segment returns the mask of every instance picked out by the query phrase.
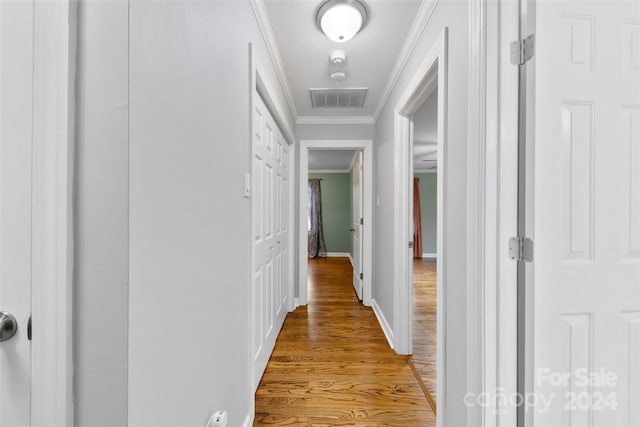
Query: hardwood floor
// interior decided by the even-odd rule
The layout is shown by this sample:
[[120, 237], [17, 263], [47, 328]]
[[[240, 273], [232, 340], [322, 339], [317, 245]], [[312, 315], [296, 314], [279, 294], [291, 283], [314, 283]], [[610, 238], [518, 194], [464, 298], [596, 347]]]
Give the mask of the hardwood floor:
[[428, 397], [433, 410], [436, 410], [435, 400], [436, 396], [436, 314], [437, 310], [436, 289], [436, 261], [431, 259], [414, 259], [413, 267], [414, 271], [413, 304], [413, 353], [411, 360], [428, 393]]
[[412, 370], [409, 357], [397, 355], [389, 346], [372, 310], [358, 301], [352, 286], [352, 268], [347, 258], [327, 258], [309, 260], [309, 304], [288, 315], [256, 394], [256, 415], [254, 426], [363, 426], [372, 427], [435, 426], [435, 417]]

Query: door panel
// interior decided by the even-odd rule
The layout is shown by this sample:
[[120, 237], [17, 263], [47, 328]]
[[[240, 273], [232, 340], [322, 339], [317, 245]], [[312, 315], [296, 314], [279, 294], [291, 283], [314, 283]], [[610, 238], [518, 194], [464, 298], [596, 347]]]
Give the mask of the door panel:
[[363, 210], [362, 161], [363, 153], [358, 151], [353, 167], [353, 226], [352, 224], [353, 234], [352, 244], [353, 250], [353, 285], [359, 299], [362, 300], [363, 296], [363, 281], [359, 276], [363, 272], [362, 263], [362, 254], [363, 250], [362, 241], [362, 230], [363, 226], [361, 223], [363, 216]]
[[286, 142], [269, 111], [260, 97], [255, 94], [254, 101], [253, 124], [254, 135], [253, 140], [252, 180], [253, 196], [252, 210], [253, 242], [253, 280], [251, 302], [253, 325], [252, 349], [254, 368], [253, 377], [255, 389], [258, 385], [272, 351], [287, 312], [288, 300], [288, 269], [287, 259], [288, 253], [288, 226], [289, 174], [288, 161], [289, 151]]
[[[536, 2], [535, 109], [535, 182], [534, 343], [534, 390], [538, 396], [554, 397], [547, 411], [538, 405], [533, 416], [535, 426], [639, 425], [640, 379], [640, 243], [640, 72], [640, 3], [636, 2]], [[594, 373], [596, 379], [609, 380], [606, 384], [585, 384], [584, 374]], [[567, 375], [565, 379], [551, 375]]]
[[27, 324], [31, 308], [31, 256], [32, 156], [33, 14], [33, 1], [0, 1], [0, 92], [1, 96], [0, 115], [0, 311], [10, 312], [17, 319], [18, 329], [14, 337], [8, 341], [0, 342], [0, 426], [26, 426], [30, 424], [30, 344], [27, 338]]

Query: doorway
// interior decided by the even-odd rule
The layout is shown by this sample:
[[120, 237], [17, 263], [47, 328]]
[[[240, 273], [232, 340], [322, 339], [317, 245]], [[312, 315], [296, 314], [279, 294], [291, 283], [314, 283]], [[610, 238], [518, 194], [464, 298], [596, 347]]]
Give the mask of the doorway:
[[352, 269], [352, 282], [354, 290], [360, 301], [362, 300], [362, 227], [361, 223], [362, 215], [361, 174], [362, 150], [309, 150], [308, 187], [307, 199], [308, 209], [307, 227], [308, 231], [308, 254], [309, 262], [314, 264], [313, 268], [320, 269], [329, 258], [342, 258]]
[[[309, 178], [313, 176], [317, 179], [328, 180], [334, 180], [332, 174], [337, 171], [315, 168], [315, 173], [321, 175], [310, 175], [310, 170], [314, 170], [310, 165], [310, 159], [318, 158], [319, 152], [340, 154], [340, 151], [346, 152], [350, 159], [350, 165], [347, 170], [353, 171], [353, 165], [361, 169], [357, 184], [360, 189], [362, 210], [357, 228], [353, 222], [353, 212], [342, 216], [342, 222], [338, 219], [336, 234], [347, 240], [342, 244], [347, 251], [328, 251], [328, 255], [347, 256], [352, 253], [351, 259], [354, 270], [353, 278], [355, 290], [364, 305], [371, 306], [371, 300], [372, 214], [372, 140], [302, 140], [300, 144], [299, 207], [299, 276], [296, 305], [306, 305], [308, 301], [308, 271], [309, 243], [308, 239], [310, 211], [308, 194]], [[353, 172], [350, 176], [344, 175], [346, 196], [350, 200], [352, 196]], [[362, 250], [357, 254], [353, 245], [354, 238], [352, 234], [358, 234], [357, 244], [361, 245]]]
[[437, 121], [437, 104], [438, 92], [437, 86], [412, 117], [413, 129], [413, 180], [412, 184], [413, 240], [413, 319], [412, 323], [413, 351], [411, 359], [413, 370], [433, 411], [436, 412], [436, 399], [437, 321], [437, 209], [438, 154], [437, 139], [438, 132]]
[[[414, 349], [413, 322], [414, 318], [413, 291], [414, 243], [413, 204], [415, 115], [431, 96], [435, 97], [436, 123], [435, 142], [427, 150], [437, 168], [436, 199], [435, 289], [435, 348], [433, 352], [435, 357], [435, 406], [441, 408], [444, 397], [446, 346], [444, 317], [443, 310], [437, 308], [445, 307], [446, 298], [445, 243], [443, 237], [445, 233], [447, 216], [445, 207], [446, 193], [446, 129], [447, 117], [446, 113], [447, 97], [447, 35], [449, 30], [445, 27], [429, 51], [396, 105], [395, 132], [395, 154], [398, 164], [405, 166], [406, 173], [399, 174], [396, 181], [396, 222], [393, 226], [397, 232], [395, 244], [396, 261], [395, 265], [394, 328], [396, 351], [401, 354], [412, 354]], [[442, 418], [438, 416], [438, 426], [446, 423]]]

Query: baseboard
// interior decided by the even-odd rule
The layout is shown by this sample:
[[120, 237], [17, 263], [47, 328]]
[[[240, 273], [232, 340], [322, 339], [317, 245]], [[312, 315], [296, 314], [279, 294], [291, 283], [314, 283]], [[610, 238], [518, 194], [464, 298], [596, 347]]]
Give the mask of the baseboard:
[[422, 258], [436, 259], [437, 258], [437, 254], [435, 253], [423, 253], [422, 256]]
[[328, 257], [349, 257], [350, 254], [345, 252], [327, 252], [326, 255]]
[[390, 326], [378, 304], [376, 300], [372, 300], [372, 304], [371, 305], [373, 309], [375, 315], [391, 348], [394, 349], [393, 332]]
[[354, 264], [354, 261], [352, 256], [349, 252], [348, 257], [350, 262], [353, 268]]
[[293, 309], [295, 310], [296, 308], [300, 306], [300, 302], [299, 298], [294, 298], [294, 305]]
[[252, 416], [251, 418], [250, 414], [247, 414], [244, 421], [242, 425], [242, 427], [251, 427], [253, 423]]

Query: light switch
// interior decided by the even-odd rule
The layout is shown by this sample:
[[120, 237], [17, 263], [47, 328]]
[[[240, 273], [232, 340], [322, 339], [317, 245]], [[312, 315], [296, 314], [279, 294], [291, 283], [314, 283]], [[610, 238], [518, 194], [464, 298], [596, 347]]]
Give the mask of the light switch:
[[249, 173], [245, 173], [244, 180], [244, 197], [246, 198], [250, 198], [251, 196], [251, 176]]

